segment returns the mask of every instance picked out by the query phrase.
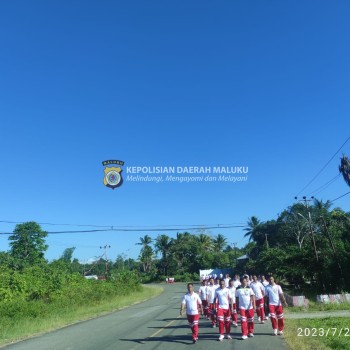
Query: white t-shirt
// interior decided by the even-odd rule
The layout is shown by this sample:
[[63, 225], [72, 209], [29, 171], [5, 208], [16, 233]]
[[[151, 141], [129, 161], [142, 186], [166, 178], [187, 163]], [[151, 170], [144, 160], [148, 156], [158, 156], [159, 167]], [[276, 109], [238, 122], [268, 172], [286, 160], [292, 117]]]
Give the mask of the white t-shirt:
[[203, 285], [205, 286], [200, 286], [199, 291], [198, 293], [201, 299], [202, 300], [206, 300], [207, 298], [207, 286]]
[[262, 299], [263, 297], [263, 293], [265, 293], [265, 289], [263, 285], [259, 282], [252, 282], [250, 286], [253, 290], [256, 297], [256, 299]]
[[266, 291], [266, 295], [269, 299], [269, 304], [277, 306], [281, 305], [281, 301], [279, 295], [279, 294], [283, 294], [282, 288], [278, 285], [276, 283], [273, 287], [270, 283], [266, 288], [265, 291]]
[[213, 303], [214, 301], [215, 292], [217, 288], [215, 285], [211, 285], [207, 286], [207, 293], [208, 299], [208, 303]]
[[239, 300], [239, 308], [242, 309], [248, 310], [253, 308], [253, 305], [251, 300], [251, 296], [254, 296], [254, 294], [253, 290], [249, 287], [244, 287], [246, 288], [241, 287], [236, 289], [236, 296]]
[[235, 304], [236, 303], [235, 294], [236, 296], [235, 292], [236, 294], [236, 289], [233, 285], [233, 287], [230, 287], [228, 288], [230, 297], [232, 300], [233, 304]]
[[202, 305], [202, 302], [198, 294], [194, 292], [192, 294], [188, 293], [182, 298], [182, 304], [185, 304], [186, 306], [186, 313], [189, 315], [197, 315], [198, 313], [198, 304]]
[[224, 279], [225, 283], [225, 287], [228, 288], [229, 286], [229, 284], [230, 278], [226, 278]]
[[237, 279], [238, 280], [234, 280], [233, 284], [235, 288], [238, 288], [241, 284], [241, 282]]
[[229, 309], [230, 299], [230, 294], [229, 289], [225, 287], [226, 288], [221, 289], [221, 288], [216, 289], [215, 293], [215, 297], [218, 301], [218, 307], [222, 309]]

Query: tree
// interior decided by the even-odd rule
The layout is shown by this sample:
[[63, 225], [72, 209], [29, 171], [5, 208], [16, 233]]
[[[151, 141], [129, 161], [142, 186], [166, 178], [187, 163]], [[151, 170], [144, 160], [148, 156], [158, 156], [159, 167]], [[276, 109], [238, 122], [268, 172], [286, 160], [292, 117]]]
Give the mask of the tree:
[[223, 251], [223, 250], [227, 243], [227, 239], [221, 234], [218, 234], [213, 240], [213, 245], [215, 252], [219, 252]]
[[163, 266], [163, 272], [165, 276], [169, 273], [167, 271], [168, 267], [168, 257], [169, 249], [171, 245], [171, 239], [166, 235], [162, 234], [156, 238], [155, 246], [157, 254], [159, 252], [161, 252], [162, 256], [161, 263], [162, 268]]
[[35, 222], [27, 222], [25, 223], [16, 225], [13, 234], [9, 236], [9, 244], [11, 248], [10, 253], [14, 260], [15, 268], [22, 269], [25, 267], [30, 266], [41, 263], [45, 261], [44, 254], [48, 247], [45, 243], [45, 239], [47, 236], [47, 232], [42, 230], [39, 224]]
[[150, 246], [152, 239], [150, 236], [146, 235], [144, 237], [140, 237], [140, 242], [135, 244], [143, 246], [142, 247], [140, 253], [139, 258], [143, 266], [144, 273], [145, 272], [149, 272], [151, 269], [153, 254], [153, 250]]
[[135, 244], [138, 245], [142, 245], [142, 248], [147, 248], [145, 247], [149, 246], [152, 241], [152, 238], [150, 236], [146, 235], [144, 237], [140, 237], [140, 242]]
[[70, 247], [72, 248], [66, 248], [63, 252], [60, 258], [60, 260], [64, 260], [62, 261], [69, 263], [72, 261], [73, 254], [75, 249], [77, 248], [73, 247]]
[[248, 227], [243, 230], [247, 231], [244, 237], [249, 237], [249, 242], [255, 239], [255, 236], [258, 228], [261, 223], [259, 219], [255, 216], [253, 216], [249, 218], [247, 224]]
[[339, 167], [339, 170], [348, 186], [350, 186], [350, 162], [349, 158], [344, 155], [343, 156], [341, 159], [341, 163]]

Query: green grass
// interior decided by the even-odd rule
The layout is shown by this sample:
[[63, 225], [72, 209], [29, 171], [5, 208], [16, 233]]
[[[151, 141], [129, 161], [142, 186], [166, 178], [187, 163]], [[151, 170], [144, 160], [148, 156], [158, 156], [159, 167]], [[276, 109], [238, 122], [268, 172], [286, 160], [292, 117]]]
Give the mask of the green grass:
[[289, 307], [284, 309], [286, 313], [301, 312], [306, 312], [325, 311], [331, 311], [350, 310], [350, 303], [344, 303], [336, 304], [328, 303], [326, 304], [322, 303], [318, 303], [310, 301], [309, 303], [309, 307], [308, 308], [302, 307]]
[[30, 317], [26, 316], [13, 318], [5, 317], [0, 317], [0, 345], [19, 340], [69, 325], [80, 321], [89, 319], [106, 314], [131, 305], [138, 303], [156, 296], [162, 293], [163, 289], [158, 287], [143, 286], [140, 290], [128, 293], [128, 295], [116, 296], [101, 301], [96, 301], [92, 303], [87, 302], [83, 305], [66, 304], [63, 308], [60, 302], [50, 304], [49, 306], [42, 302], [34, 302], [26, 303], [26, 307], [38, 310], [43, 309], [42, 313], [38, 312]]
[[[284, 337], [291, 350], [343, 350], [350, 349], [350, 319], [347, 317], [327, 317], [329, 318], [317, 319], [311, 319], [287, 320], [284, 333]], [[326, 337], [327, 330], [329, 330], [328, 334]]]

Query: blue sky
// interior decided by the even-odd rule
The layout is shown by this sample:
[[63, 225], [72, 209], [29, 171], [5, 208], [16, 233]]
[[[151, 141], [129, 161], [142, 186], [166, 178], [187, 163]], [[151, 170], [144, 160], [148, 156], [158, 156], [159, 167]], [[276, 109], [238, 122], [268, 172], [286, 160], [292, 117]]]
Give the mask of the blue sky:
[[[350, 156], [350, 140], [308, 188], [299, 193], [329, 160], [349, 136], [350, 57], [348, 16], [350, 5], [348, 1], [284, 1], [223, 1], [216, 3], [209, 1], [134, 1], [76, 2], [12, 1], [0, 3], [0, 115], [1, 169], [0, 176], [1, 210], [0, 221], [22, 222], [32, 220], [43, 223], [119, 226], [177, 226], [244, 223], [254, 214], [261, 220], [273, 219], [292, 202], [295, 195], [309, 195], [337, 175], [340, 156], [344, 153]], [[180, 183], [125, 183], [114, 191], [104, 186], [102, 160], [119, 159], [129, 166], [249, 166], [248, 181], [239, 183], [216, 182]], [[119, 253], [136, 259], [140, 248], [134, 244], [146, 233], [155, 238], [160, 232], [101, 232], [48, 235], [47, 259], [59, 258], [65, 248], [76, 246], [74, 256], [84, 261], [102, 254], [101, 245], [110, 244], [109, 257], [114, 260]], [[317, 195], [320, 200], [332, 200], [350, 190], [341, 177]], [[210, 230], [212, 235], [221, 233], [242, 247], [246, 242], [242, 228]], [[41, 225], [47, 231], [79, 230], [79, 226]], [[349, 195], [333, 203], [349, 212]], [[16, 224], [0, 223], [0, 232], [12, 232]], [[7, 235], [1, 235], [0, 250], [8, 250]], [[177, 232], [169, 231], [171, 237]]]

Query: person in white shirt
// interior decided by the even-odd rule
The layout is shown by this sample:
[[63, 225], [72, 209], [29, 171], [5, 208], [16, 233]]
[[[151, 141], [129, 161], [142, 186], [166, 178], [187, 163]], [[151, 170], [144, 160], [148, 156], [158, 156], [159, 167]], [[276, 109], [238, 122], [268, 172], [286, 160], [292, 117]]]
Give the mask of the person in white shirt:
[[220, 287], [215, 291], [214, 302], [215, 305], [217, 300], [217, 317], [219, 325], [219, 334], [220, 332], [219, 341], [222, 341], [224, 338], [224, 331], [226, 331], [226, 335], [227, 339], [232, 339], [230, 332], [231, 311], [233, 311], [233, 304], [232, 299], [230, 296], [230, 291], [225, 286], [225, 282], [222, 278], [220, 281]]
[[203, 315], [202, 301], [198, 294], [194, 292], [192, 283], [188, 283], [187, 286], [188, 293], [183, 296], [180, 311], [180, 315], [181, 317], [186, 306], [186, 311], [188, 323], [191, 328], [192, 334], [192, 338], [194, 344], [198, 341], [199, 319], [198, 305], [200, 305], [201, 313]]
[[255, 296], [253, 291], [248, 285], [247, 278], [243, 277], [241, 279], [241, 286], [236, 289], [236, 305], [239, 312], [241, 316], [241, 323], [242, 339], [246, 339], [254, 336], [254, 314], [256, 307], [255, 300]]
[[282, 335], [284, 328], [284, 319], [282, 303], [285, 307], [287, 305], [282, 289], [280, 285], [276, 284], [273, 276], [270, 276], [269, 281], [269, 285], [265, 288], [266, 296], [269, 307], [269, 312], [273, 330], [273, 335]]
[[[266, 279], [264, 275], [261, 275], [261, 279], [260, 281], [263, 285], [265, 289], [265, 295], [266, 293], [266, 288], [269, 284], [269, 283]], [[266, 298], [263, 299], [265, 299], [264, 302], [264, 311], [265, 315], [264, 319], [267, 320], [267, 316], [265, 316], [269, 314], [269, 309], [268, 305], [266, 301]]]
[[253, 277], [253, 282], [251, 282], [250, 286], [253, 290], [255, 295], [256, 301], [256, 311], [258, 318], [258, 322], [262, 323], [263, 325], [265, 316], [264, 309], [264, 302], [265, 288], [258, 280], [257, 276], [255, 274]]
[[198, 293], [200, 297], [202, 302], [202, 306], [204, 311], [204, 315], [207, 319], [208, 317], [208, 311], [209, 309], [207, 301], [207, 281], [203, 280], [198, 292]]
[[209, 307], [208, 315], [209, 313], [210, 315], [211, 320], [212, 324], [212, 327], [215, 328], [216, 326], [216, 322], [215, 311], [216, 307], [214, 304], [215, 290], [216, 292], [217, 286], [214, 285], [214, 280], [215, 279], [211, 278], [207, 287], [207, 304]]
[[226, 274], [225, 277], [225, 287], [228, 288], [229, 286], [230, 277], [229, 274]]
[[238, 327], [238, 316], [236, 306], [236, 296], [235, 298], [236, 289], [234, 286], [234, 280], [230, 279], [229, 283], [229, 287], [228, 287], [233, 304], [233, 310], [231, 313], [232, 319], [232, 323], [233, 327]]
[[239, 277], [240, 276], [236, 274], [234, 278], [234, 287], [237, 289], [241, 284]]

